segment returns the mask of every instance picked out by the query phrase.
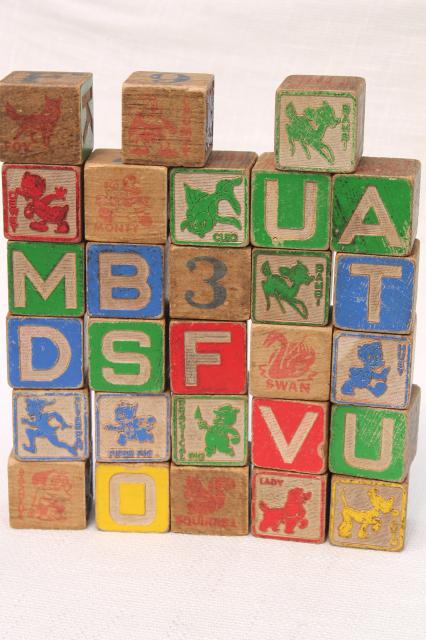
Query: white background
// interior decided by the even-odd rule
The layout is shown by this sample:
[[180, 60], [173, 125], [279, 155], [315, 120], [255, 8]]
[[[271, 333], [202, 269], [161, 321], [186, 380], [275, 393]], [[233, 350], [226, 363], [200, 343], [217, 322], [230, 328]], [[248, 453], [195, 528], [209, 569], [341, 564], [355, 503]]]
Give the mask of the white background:
[[[412, 471], [406, 551], [400, 554], [244, 538], [100, 533], [93, 526], [82, 532], [13, 531], [7, 527], [6, 460], [11, 444], [10, 392], [6, 385], [4, 334], [0, 336], [1, 377], [0, 474], [0, 636], [1, 640], [88, 639], [206, 639], [363, 640], [424, 639], [426, 635], [425, 589], [426, 585], [425, 411], [422, 415], [418, 455]], [[310, 0], [246, 0], [206, 1], [140, 0], [0, 0], [0, 76], [14, 69], [94, 71], [96, 146], [120, 147], [121, 83], [133, 70], [204, 71], [216, 74], [214, 148], [264, 151], [273, 149], [274, 91], [285, 76], [296, 73], [362, 75], [368, 80], [364, 154], [426, 159], [426, 5], [424, 0]], [[425, 269], [421, 269], [416, 379], [420, 384], [426, 372], [425, 345]], [[1, 243], [1, 315], [7, 312], [5, 242]], [[419, 236], [422, 240], [426, 225], [420, 222]]]

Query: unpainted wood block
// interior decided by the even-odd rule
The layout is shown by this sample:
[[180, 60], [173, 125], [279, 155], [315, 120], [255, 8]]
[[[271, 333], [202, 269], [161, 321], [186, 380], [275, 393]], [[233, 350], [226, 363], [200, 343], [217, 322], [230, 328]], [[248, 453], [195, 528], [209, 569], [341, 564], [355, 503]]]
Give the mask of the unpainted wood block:
[[318, 325], [322, 326], [329, 323], [329, 310], [331, 267], [331, 252], [307, 251], [294, 251], [282, 249], [255, 249], [253, 253], [252, 280], [252, 319], [257, 322], [265, 322], [274, 324]]
[[145, 71], [136, 71], [124, 82], [122, 92], [122, 145], [124, 162], [171, 166], [204, 166], [212, 149], [213, 133], [214, 78], [212, 74], [191, 73], [172, 73]]
[[85, 311], [84, 278], [85, 263], [84, 244], [41, 243], [13, 241], [8, 243], [8, 272], [9, 312], [18, 315], [47, 316], [82, 316]]
[[322, 76], [294, 75], [286, 78], [276, 90], [276, 100], [275, 158], [277, 168], [287, 170], [349, 173], [354, 171], [362, 154], [363, 144], [365, 97], [365, 82], [364, 78], [345, 76]]
[[184, 318], [224, 320], [247, 320], [250, 316], [251, 271], [251, 248], [230, 249], [211, 247], [188, 247], [171, 245], [169, 253], [169, 290], [170, 318]]
[[247, 385], [246, 328], [246, 323], [239, 322], [199, 321], [183, 321], [175, 320], [170, 322], [169, 335], [170, 361], [170, 383], [172, 392], [180, 394], [245, 394]]
[[5, 237], [11, 240], [27, 240], [33, 242], [65, 242], [69, 243], [80, 242], [82, 238], [82, 196], [81, 192], [82, 172], [81, 167], [75, 166], [28, 164], [4, 164], [2, 170], [3, 193], [4, 229]]
[[275, 247], [295, 249], [328, 250], [330, 241], [331, 197], [331, 176], [326, 174], [276, 170], [273, 153], [264, 153], [258, 159], [252, 170], [251, 221], [251, 241], [253, 245], [263, 247]]
[[95, 495], [96, 517], [96, 524], [99, 529], [105, 531], [150, 532], [164, 533], [168, 531], [170, 522], [169, 497], [169, 484], [170, 472], [168, 463], [128, 463], [124, 464], [108, 462], [110, 463], [96, 463], [96, 491]]
[[86, 240], [98, 241], [155, 244], [165, 244], [167, 237], [167, 168], [163, 166], [148, 166], [123, 164], [120, 149], [97, 149], [90, 156], [84, 166], [85, 234]]
[[249, 467], [215, 467], [177, 466], [171, 463], [171, 531], [177, 533], [220, 535], [232, 536], [237, 535], [247, 535], [249, 531]]
[[96, 460], [107, 462], [162, 462], [170, 459], [170, 398], [168, 393], [159, 394], [117, 393], [100, 393], [95, 393], [95, 422], [96, 444]]
[[302, 542], [321, 543], [325, 541], [328, 474], [312, 475], [266, 469], [254, 468], [252, 476], [252, 534], [257, 537], [270, 538]]
[[333, 353], [331, 387], [331, 399], [334, 403], [380, 407], [394, 409], [405, 409], [408, 405], [410, 397], [413, 360], [414, 334], [404, 335], [354, 332], [335, 330], [333, 337]]
[[253, 398], [252, 405], [252, 460], [254, 465], [258, 467], [314, 474], [320, 474], [327, 471], [329, 402], [315, 402], [262, 398]]
[[228, 246], [245, 246], [249, 244], [250, 180], [251, 170], [258, 156], [252, 152], [228, 151], [213, 151], [208, 161], [203, 168], [175, 168], [170, 173], [170, 231], [172, 242], [179, 245]]
[[416, 454], [420, 407], [420, 388], [413, 384], [409, 406], [404, 410], [397, 410], [345, 405], [334, 405], [332, 409], [329, 460], [330, 470], [335, 473], [397, 482], [401, 482], [407, 477], [410, 466]]
[[382, 255], [407, 255], [411, 253], [416, 236], [418, 220], [421, 164], [418, 160], [394, 158], [363, 157], [354, 173], [350, 175], [333, 175], [332, 238], [332, 249], [341, 252]]
[[331, 360], [332, 326], [319, 327], [291, 326], [252, 323], [251, 330], [251, 346], [250, 391], [254, 396], [276, 398], [323, 401], [329, 401]]
[[9, 458], [8, 469], [9, 497], [9, 510], [10, 526], [19, 529], [86, 529], [91, 503], [91, 486], [90, 465], [89, 461], [20, 461], [11, 454]]
[[336, 475], [332, 475], [331, 488], [329, 539], [331, 544], [339, 546], [391, 551], [399, 551], [403, 549], [405, 537], [408, 482], [398, 483]]
[[90, 421], [90, 405], [88, 389], [63, 391], [59, 390], [49, 391], [35, 390], [27, 391], [13, 389], [13, 420], [14, 442], [13, 452], [16, 458], [30, 461], [73, 460], [84, 460], [88, 458], [91, 450]]
[[172, 399], [172, 436], [173, 462], [178, 465], [227, 466], [243, 466], [247, 464], [248, 452], [248, 396], [238, 396], [174, 395]]
[[101, 319], [90, 318], [88, 324], [88, 337], [89, 381], [90, 388], [97, 391], [104, 391], [148, 393], [159, 393], [164, 391], [165, 381], [165, 354], [164, 350], [165, 336], [165, 320], [149, 321], [141, 320]]
[[372, 256], [352, 254], [337, 254], [335, 262], [334, 313], [334, 325], [343, 329], [362, 330], [386, 333], [410, 333], [414, 328], [417, 290], [420, 242], [416, 240], [411, 256], [406, 257], [392, 256]]
[[35, 163], [69, 165], [81, 165], [89, 154], [93, 146], [93, 107], [92, 74], [79, 72], [21, 71], [14, 71], [0, 81], [0, 160], [12, 163]]
[[164, 310], [164, 248], [156, 245], [93, 243], [87, 243], [87, 310], [90, 315], [96, 317], [151, 318], [159, 318], [163, 316]]
[[85, 380], [83, 342], [83, 321], [79, 318], [34, 317], [28, 316], [23, 317], [8, 315], [7, 322], [8, 375], [9, 385], [16, 388], [39, 389], [77, 389], [83, 387]]

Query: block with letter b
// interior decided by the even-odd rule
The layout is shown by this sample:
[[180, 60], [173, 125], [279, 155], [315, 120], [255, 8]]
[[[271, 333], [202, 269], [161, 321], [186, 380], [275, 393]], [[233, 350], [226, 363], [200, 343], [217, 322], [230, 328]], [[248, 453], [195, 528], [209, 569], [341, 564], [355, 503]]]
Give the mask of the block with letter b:
[[164, 296], [164, 252], [163, 247], [146, 245], [88, 243], [87, 250], [87, 304], [89, 315], [97, 317], [145, 318], [158, 318], [163, 316]]

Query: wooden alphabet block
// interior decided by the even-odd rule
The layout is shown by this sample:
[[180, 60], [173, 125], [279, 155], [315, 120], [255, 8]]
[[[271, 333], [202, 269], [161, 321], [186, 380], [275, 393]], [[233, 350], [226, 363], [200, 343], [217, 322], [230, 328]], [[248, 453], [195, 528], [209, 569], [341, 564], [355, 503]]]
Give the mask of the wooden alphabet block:
[[365, 93], [365, 80], [359, 77], [294, 75], [286, 78], [276, 91], [276, 107], [275, 156], [277, 169], [287, 170], [349, 173], [354, 171], [362, 154], [363, 143]]
[[11, 455], [8, 462], [9, 507], [10, 526], [17, 529], [86, 529], [91, 503], [91, 487], [90, 464], [86, 461], [21, 461]]
[[80, 242], [82, 238], [82, 217], [81, 194], [82, 168], [77, 166], [21, 164], [4, 164], [2, 170], [3, 192], [4, 230], [6, 238], [13, 240], [27, 240], [33, 242], [64, 242], [71, 243]]
[[417, 289], [419, 250], [419, 242], [415, 241], [413, 255], [408, 257], [374, 256], [347, 254], [337, 254], [335, 262], [334, 315], [334, 325], [340, 328], [347, 329], [397, 333], [410, 333], [414, 327]]
[[334, 473], [398, 482], [402, 482], [407, 476], [412, 461], [416, 453], [420, 406], [420, 388], [413, 385], [410, 403], [406, 410], [394, 410], [344, 405], [333, 405], [331, 417], [330, 455], [329, 466]]
[[331, 485], [331, 495], [329, 537], [330, 543], [337, 546], [362, 548], [391, 551], [399, 551], [403, 549], [405, 536], [408, 482], [398, 483], [333, 475]]
[[144, 71], [138, 71], [131, 74], [123, 85], [122, 100], [122, 145], [124, 162], [171, 166], [204, 166], [212, 149], [213, 131], [214, 76], [209, 74], [191, 73], [171, 73]]
[[263, 247], [275, 247], [295, 249], [328, 250], [330, 241], [331, 197], [331, 176], [317, 173], [286, 172], [276, 169], [273, 153], [264, 153], [258, 159], [252, 170], [251, 231], [252, 245]]
[[204, 396], [174, 395], [172, 401], [172, 432], [173, 460], [176, 465], [228, 466], [243, 466], [247, 464], [248, 446], [248, 396]]
[[19, 315], [48, 316], [82, 316], [85, 311], [84, 280], [84, 244], [17, 242], [8, 242], [9, 312]]
[[40, 461], [63, 460], [86, 460], [90, 454], [90, 415], [89, 394], [87, 389], [68, 391], [22, 391], [14, 389], [13, 394], [13, 417], [14, 445], [13, 452], [16, 458], [23, 460]]
[[251, 346], [250, 391], [254, 396], [276, 398], [324, 401], [329, 401], [330, 384], [332, 326], [321, 327], [286, 326], [251, 323]]
[[249, 466], [239, 467], [213, 467], [205, 468], [186, 466], [177, 466], [171, 463], [171, 531], [177, 533], [220, 535], [232, 536], [237, 535], [247, 535], [249, 531], [249, 516], [248, 512], [249, 492]]
[[227, 249], [212, 247], [189, 247], [171, 245], [169, 255], [169, 288], [170, 316], [174, 318], [186, 318], [224, 320], [246, 320], [250, 318], [251, 262], [251, 248]]
[[120, 150], [110, 149], [97, 149], [91, 154], [84, 167], [85, 233], [85, 239], [95, 241], [158, 244], [165, 244], [167, 237], [167, 168], [158, 166], [127, 165], [122, 162]]
[[168, 531], [170, 522], [169, 507], [169, 482], [170, 472], [168, 463], [157, 463], [153, 464], [143, 463], [129, 463], [123, 464], [111, 463], [96, 463], [96, 526], [103, 531], [154, 532], [162, 533]]
[[170, 323], [169, 335], [170, 349], [170, 381], [172, 392], [182, 394], [245, 394], [247, 385], [246, 344], [246, 323], [228, 322], [203, 322], [179, 321], [175, 320]]
[[95, 402], [96, 460], [107, 462], [162, 462], [170, 459], [170, 399], [169, 394], [151, 394], [95, 393]]
[[230, 246], [245, 246], [249, 244], [250, 174], [257, 157], [256, 153], [233, 151], [213, 151], [205, 166], [201, 169], [187, 168], [173, 169], [170, 173], [170, 235], [173, 243], [183, 245], [196, 245], [225, 247]]
[[328, 427], [329, 402], [321, 402], [293, 401], [279, 399], [253, 398], [252, 407], [252, 456], [253, 464], [260, 467], [314, 474], [320, 474], [327, 471]]
[[69, 165], [81, 165], [93, 147], [93, 115], [92, 74], [76, 72], [22, 71], [14, 71], [0, 81], [0, 160], [12, 163], [35, 163]]
[[327, 474], [319, 475], [311, 475], [255, 468], [252, 477], [252, 534], [257, 537], [270, 538], [303, 542], [321, 543], [325, 541], [327, 486], [328, 479]]
[[8, 316], [7, 323], [8, 365], [9, 382], [10, 386], [18, 388], [41, 389], [68, 389], [81, 388], [84, 383], [83, 352], [83, 321], [79, 318], [53, 318]]
[[89, 383], [92, 390], [101, 391], [161, 393], [164, 389], [165, 383], [165, 358], [164, 354], [165, 324], [163, 320], [153, 321], [106, 319], [90, 319], [88, 325], [89, 373]]
[[329, 309], [331, 266], [331, 252], [295, 251], [279, 249], [272, 250], [254, 249], [253, 256], [252, 279], [253, 283], [252, 300], [252, 320], [259, 322], [267, 322], [273, 324], [319, 325], [326, 325], [329, 321]]
[[161, 318], [164, 311], [164, 247], [153, 245], [88, 243], [87, 250], [87, 308], [89, 315], [97, 317], [149, 318]]
[[333, 352], [331, 390], [331, 399], [333, 403], [380, 407], [392, 409], [405, 409], [409, 404], [411, 387], [414, 334], [399, 335], [372, 333], [350, 332], [335, 330], [333, 338]]
[[355, 173], [348, 175], [334, 175], [333, 180], [332, 246], [335, 251], [342, 252], [382, 255], [407, 255], [411, 253], [416, 236], [418, 217], [420, 185], [420, 162], [414, 159], [362, 157]]

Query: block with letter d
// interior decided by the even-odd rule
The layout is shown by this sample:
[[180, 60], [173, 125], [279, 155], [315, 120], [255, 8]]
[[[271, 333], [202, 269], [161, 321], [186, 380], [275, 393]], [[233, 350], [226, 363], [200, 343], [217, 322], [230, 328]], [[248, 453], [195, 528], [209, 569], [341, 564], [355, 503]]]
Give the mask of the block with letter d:
[[89, 315], [97, 317], [147, 318], [158, 318], [163, 316], [164, 284], [164, 252], [161, 246], [118, 244], [89, 243], [87, 249], [87, 303]]

